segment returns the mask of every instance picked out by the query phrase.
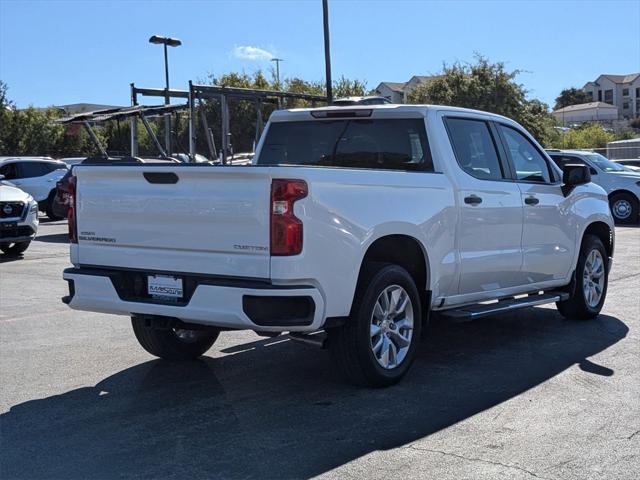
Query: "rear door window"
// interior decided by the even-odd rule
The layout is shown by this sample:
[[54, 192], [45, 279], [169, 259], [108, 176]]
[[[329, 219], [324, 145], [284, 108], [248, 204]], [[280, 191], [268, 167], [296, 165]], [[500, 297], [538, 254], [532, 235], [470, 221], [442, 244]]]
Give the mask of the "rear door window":
[[42, 162], [32, 161], [27, 162], [18, 162], [19, 174], [19, 178], [28, 178], [39, 177], [51, 173], [46, 163]]
[[505, 176], [497, 153], [496, 146], [488, 125], [485, 121], [465, 118], [446, 118], [446, 125], [458, 164], [467, 173], [477, 178], [485, 180], [503, 180]]
[[271, 165], [323, 166], [330, 167], [377, 169], [433, 171], [433, 165], [427, 141], [423, 119], [342, 119], [332, 120], [277, 122], [270, 125], [256, 165]]

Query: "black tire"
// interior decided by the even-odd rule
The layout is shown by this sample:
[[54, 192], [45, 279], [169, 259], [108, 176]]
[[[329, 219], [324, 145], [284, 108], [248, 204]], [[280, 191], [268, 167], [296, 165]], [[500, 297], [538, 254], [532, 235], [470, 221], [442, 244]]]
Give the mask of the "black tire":
[[[334, 361], [347, 379], [352, 383], [360, 386], [385, 387], [397, 383], [406, 373], [414, 360], [420, 339], [422, 323], [422, 315], [420, 297], [414, 281], [408, 272], [400, 266], [388, 264], [373, 264], [366, 267], [357, 289], [351, 314], [346, 323], [339, 327], [328, 329], [329, 350]], [[390, 368], [384, 368], [374, 354], [373, 348], [374, 336], [370, 333], [376, 303], [386, 289], [400, 286], [406, 294], [411, 303], [404, 310], [406, 318], [411, 311], [413, 315], [413, 327], [408, 348], [399, 364]], [[387, 346], [390, 342], [390, 334], [399, 333], [391, 318], [387, 333], [380, 333], [387, 336]], [[402, 320], [395, 319], [399, 326]], [[378, 341], [385, 340], [379, 336]], [[393, 350], [397, 352], [395, 344]], [[384, 342], [381, 348], [385, 348]]]
[[10, 243], [4, 243], [0, 244], [0, 250], [4, 253], [8, 255], [19, 255], [26, 251], [32, 241], [24, 241], [26, 242]]
[[[606, 298], [608, 283], [608, 265], [609, 259], [603, 244], [599, 238], [593, 235], [585, 235], [580, 249], [580, 253], [577, 264], [575, 278], [575, 285], [572, 285], [572, 293], [570, 298], [565, 301], [555, 302], [559, 311], [564, 317], [569, 319], [586, 320], [594, 318], [600, 313]], [[590, 304], [589, 300], [585, 291], [585, 266], [590, 255], [595, 249], [602, 260], [602, 278], [604, 278], [604, 284], [601, 290], [601, 296], [596, 304]]]
[[633, 195], [626, 193], [619, 193], [612, 196], [609, 202], [612, 215], [616, 223], [621, 224], [634, 224], [638, 221], [639, 209], [638, 200]]
[[[204, 330], [191, 330], [168, 328], [155, 328], [148, 324], [148, 320], [143, 317], [131, 316], [132, 326], [136, 337], [141, 346], [149, 353], [160, 358], [173, 361], [194, 359], [202, 355], [212, 346], [219, 336], [219, 330], [210, 329]], [[179, 335], [185, 332], [190, 332], [190, 334], [182, 337]]]

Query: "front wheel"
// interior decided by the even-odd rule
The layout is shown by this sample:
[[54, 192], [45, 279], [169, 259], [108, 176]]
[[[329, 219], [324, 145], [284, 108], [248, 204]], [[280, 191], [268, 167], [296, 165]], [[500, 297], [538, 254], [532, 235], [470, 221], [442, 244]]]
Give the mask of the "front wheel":
[[406, 270], [396, 265], [383, 264], [368, 267], [359, 285], [351, 315], [345, 325], [328, 330], [330, 351], [334, 360], [349, 381], [357, 385], [383, 387], [397, 383], [406, 373], [414, 360], [420, 337], [421, 325], [421, 307], [419, 295], [414, 281]]
[[571, 297], [565, 301], [555, 303], [559, 311], [565, 318], [584, 320], [594, 318], [600, 313], [605, 300], [608, 283], [608, 257], [602, 241], [594, 235], [586, 235], [581, 245], [576, 272], [575, 283]]
[[23, 253], [30, 245], [31, 241], [24, 241], [26, 242], [8, 243], [4, 243], [0, 244], [0, 250], [4, 253], [8, 255], [19, 255]]
[[623, 224], [627, 224], [634, 223], [638, 220], [639, 208], [637, 199], [633, 195], [625, 193], [621, 193], [613, 196], [610, 200], [610, 208], [613, 216], [616, 223]]
[[196, 330], [169, 327], [165, 328], [158, 328], [148, 322], [147, 318], [132, 316], [132, 326], [137, 340], [144, 349], [151, 354], [166, 360], [183, 360], [194, 359], [204, 354], [213, 344], [217, 340], [219, 333], [218, 329]]

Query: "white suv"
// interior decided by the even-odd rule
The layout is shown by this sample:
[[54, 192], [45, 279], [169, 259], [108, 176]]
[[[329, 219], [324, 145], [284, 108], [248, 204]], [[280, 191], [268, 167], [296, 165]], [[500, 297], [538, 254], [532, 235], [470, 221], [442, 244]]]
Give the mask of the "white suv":
[[0, 159], [0, 175], [3, 175], [5, 182], [8, 182], [31, 195], [38, 203], [40, 210], [46, 213], [50, 219], [56, 220], [61, 219], [52, 212], [52, 201], [55, 195], [56, 184], [66, 173], [68, 168], [65, 163], [45, 157], [15, 157]]
[[2, 177], [0, 175], [0, 250], [6, 254], [17, 255], [23, 253], [28, 247], [31, 241], [36, 236], [38, 225], [38, 205], [31, 195], [2, 181]]
[[578, 164], [584, 164], [590, 167], [593, 182], [600, 186], [607, 192], [613, 217], [616, 222], [623, 224], [637, 222], [640, 211], [640, 173], [610, 160], [600, 154], [588, 151], [570, 150], [547, 150], [547, 152], [557, 165], [561, 168], [567, 163]]

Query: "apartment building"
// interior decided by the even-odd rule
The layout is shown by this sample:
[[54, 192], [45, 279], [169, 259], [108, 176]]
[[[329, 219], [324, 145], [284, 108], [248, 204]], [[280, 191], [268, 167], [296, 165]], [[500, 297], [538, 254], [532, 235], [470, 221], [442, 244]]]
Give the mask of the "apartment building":
[[594, 81], [586, 83], [583, 88], [585, 92], [591, 95], [593, 102], [603, 102], [615, 106], [618, 110], [618, 119], [630, 119], [640, 117], [640, 73], [635, 73], [626, 75], [618, 75], [602, 74]]

